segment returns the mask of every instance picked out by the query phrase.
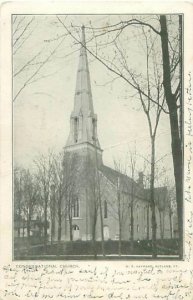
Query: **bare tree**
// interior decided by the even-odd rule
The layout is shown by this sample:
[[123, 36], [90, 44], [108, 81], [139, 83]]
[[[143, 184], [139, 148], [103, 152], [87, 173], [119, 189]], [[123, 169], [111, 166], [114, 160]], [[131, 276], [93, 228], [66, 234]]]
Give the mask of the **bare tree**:
[[63, 187], [64, 179], [63, 158], [63, 152], [58, 155], [53, 157], [53, 165], [52, 194], [52, 200], [50, 208], [51, 212], [52, 226], [52, 235], [55, 235], [55, 223], [57, 219], [58, 227], [57, 239], [60, 244], [61, 239], [62, 223], [62, 218], [64, 215], [64, 209], [62, 206], [66, 207], [64, 202], [63, 204], [64, 196], [64, 185]]
[[48, 212], [50, 201], [50, 196], [51, 188], [53, 173], [53, 156], [51, 152], [49, 152], [48, 156], [41, 155], [41, 156], [37, 158], [34, 162], [36, 166], [37, 170], [37, 179], [39, 183], [40, 189], [40, 199], [43, 207], [44, 219], [44, 246], [46, 252], [46, 248], [48, 237], [48, 228], [49, 224], [48, 219]]
[[168, 203], [169, 216], [170, 232], [170, 237], [172, 240], [174, 236], [173, 235], [173, 229], [174, 231], [173, 224], [173, 217], [176, 210], [176, 201], [175, 186], [169, 185], [168, 188], [168, 201], [167, 205]]
[[95, 257], [97, 256], [96, 237], [96, 227], [99, 214], [99, 197], [97, 172], [98, 172], [94, 163], [93, 165], [93, 161], [90, 156], [87, 156], [86, 159], [85, 164], [85, 168], [84, 170], [85, 174], [84, 179], [85, 177], [85, 187], [86, 195], [90, 200], [88, 204], [88, 212], [90, 216], [91, 226], [91, 232], [93, 247], [93, 252]]
[[[130, 162], [126, 161], [123, 165], [120, 161], [114, 161], [115, 169], [118, 173], [117, 184], [116, 188], [117, 190], [117, 212], [119, 227], [119, 255], [121, 255], [122, 228], [124, 223], [128, 220], [129, 226], [128, 231], [130, 232], [131, 252], [133, 251], [134, 247], [134, 226], [135, 220], [134, 216], [135, 204], [137, 200], [137, 183], [135, 182], [136, 164], [136, 152], [132, 153], [130, 150], [129, 161]], [[128, 175], [128, 168], [131, 169], [131, 176]]]
[[[39, 184], [37, 180], [36, 175], [31, 173], [30, 171], [20, 167], [15, 167], [14, 172], [14, 225], [18, 232], [17, 236], [20, 238], [21, 236], [25, 237], [25, 230], [27, 227], [27, 249], [29, 250], [30, 245], [32, 241], [31, 236], [33, 235], [32, 230], [32, 221], [37, 215], [38, 208], [41, 206], [40, 200], [39, 189]], [[21, 244], [19, 240], [18, 248]], [[21, 229], [24, 231], [21, 233]]]
[[25, 203], [24, 207], [25, 213], [27, 220], [27, 235], [30, 240], [31, 221], [34, 213], [35, 204], [36, 205], [38, 205], [39, 195], [38, 183], [35, 177], [31, 174], [29, 170], [26, 170], [24, 175], [23, 178], [23, 191], [24, 203]]
[[96, 139], [95, 141], [95, 169], [97, 184], [97, 194], [99, 206], [100, 215], [101, 233], [101, 239], [102, 251], [102, 255], [105, 256], [104, 238], [104, 229], [103, 218], [102, 201], [101, 187], [100, 176], [98, 160], [96, 144]]
[[[154, 192], [155, 164], [155, 146], [157, 130], [163, 105], [165, 100], [165, 96], [162, 92], [162, 87], [161, 76], [160, 72], [157, 67], [156, 60], [157, 59], [156, 50], [152, 44], [152, 41], [149, 45], [149, 39], [151, 42], [152, 38], [150, 33], [142, 28], [142, 32], [145, 38], [146, 64], [146, 75], [144, 80], [141, 75], [138, 75], [131, 72], [125, 60], [125, 58], [120, 48], [118, 46], [117, 48], [120, 53], [123, 62], [123, 66], [127, 71], [130, 75], [130, 79], [133, 84], [138, 87], [137, 91], [138, 91], [140, 101], [148, 123], [150, 139], [151, 143], [151, 169], [150, 192], [150, 201], [152, 217], [152, 254], [154, 258], [156, 255], [156, 230], [157, 226], [156, 221], [155, 207]], [[158, 105], [155, 107], [151, 100], [153, 98]], [[139, 82], [139, 78], [140, 76], [141, 86]], [[145, 94], [140, 91], [146, 91]], [[146, 82], [144, 85], [144, 81]]]
[[155, 177], [156, 187], [157, 185], [156, 192], [156, 205], [158, 209], [159, 218], [160, 226], [160, 232], [161, 240], [163, 241], [165, 237], [165, 233], [166, 223], [169, 220], [165, 218], [169, 218], [170, 236], [172, 240], [173, 236], [173, 225], [172, 223], [174, 207], [176, 206], [175, 191], [175, 187], [170, 180], [167, 175], [167, 170], [164, 165], [163, 167], [162, 164], [163, 160], [165, 156], [161, 157], [163, 158], [157, 160], [156, 166]]
[[122, 231], [123, 223], [125, 222], [125, 218], [127, 214], [128, 216], [128, 197], [124, 197], [123, 190], [124, 188], [125, 190], [125, 180], [123, 180], [122, 175], [123, 174], [126, 176], [125, 174], [126, 172], [125, 168], [122, 166], [120, 161], [115, 161], [114, 159], [114, 163], [115, 169], [118, 173], [116, 185], [116, 193], [117, 191], [116, 200], [116, 211], [118, 219], [119, 233], [119, 245], [118, 249], [119, 255], [120, 257], [122, 250]]
[[[170, 122], [172, 143], [172, 151], [174, 168], [174, 172], [176, 187], [176, 192], [177, 212], [178, 218], [179, 240], [180, 249], [179, 253], [181, 258], [183, 257], [183, 202], [182, 169], [182, 141], [180, 135], [180, 126], [181, 122], [179, 122], [178, 109], [182, 110], [182, 51], [181, 46], [182, 42], [182, 38], [181, 34], [182, 30], [182, 17], [183, 16], [179, 15], [179, 28], [180, 38], [178, 38], [178, 55], [176, 65], [172, 66], [170, 53], [169, 48], [170, 41], [169, 38], [167, 20], [165, 15], [160, 15], [160, 25], [161, 29], [160, 33], [161, 39], [163, 67], [163, 83], [165, 92], [166, 100], [169, 111]], [[179, 75], [178, 84], [175, 90], [172, 85], [172, 75], [173, 69], [180, 65], [180, 71]], [[178, 105], [178, 99], [180, 103]]]
[[137, 193], [136, 189], [135, 178], [136, 169], [137, 157], [136, 149], [134, 149], [134, 152], [130, 151], [129, 156], [129, 164], [131, 172], [131, 182], [128, 182], [127, 187], [128, 193], [131, 193], [130, 210], [130, 219], [131, 217], [130, 224], [130, 229], [131, 233], [130, 237], [131, 245], [131, 252], [133, 251], [134, 247], [134, 212], [134, 208], [136, 197], [136, 193]]
[[103, 174], [98, 163], [97, 153], [96, 152], [93, 158], [91, 155], [87, 155], [85, 162], [85, 166], [84, 170], [85, 174], [84, 179], [85, 177], [84, 186], [85, 184], [86, 196], [88, 197], [89, 201], [87, 205], [89, 209], [90, 220], [91, 224], [91, 231], [93, 247], [93, 252], [95, 257], [97, 256], [96, 237], [96, 233], [97, 221], [100, 225], [101, 237], [101, 243], [102, 253], [105, 257], [104, 226], [104, 222], [103, 220], [105, 216], [105, 204], [107, 204], [107, 200], [106, 197], [108, 193], [107, 178]]
[[[65, 151], [62, 162], [63, 174], [62, 186], [63, 185], [62, 189], [62, 194], [64, 201], [63, 211], [64, 211], [66, 217], [68, 217], [69, 227], [70, 241], [73, 241], [73, 220], [74, 214], [76, 209], [75, 208], [76, 204], [79, 208], [79, 193], [80, 183], [78, 179], [80, 175], [79, 162], [79, 158], [77, 154], [75, 153], [70, 153], [66, 152]], [[79, 210], [78, 207], [77, 210]]]
[[[73, 197], [78, 193], [78, 189], [77, 178], [78, 174], [77, 155], [65, 152], [62, 152], [57, 155], [53, 155], [53, 162], [52, 179], [51, 190], [50, 205], [51, 227], [51, 241], [57, 236], [57, 240], [58, 248], [57, 254], [60, 255], [60, 248], [62, 236], [63, 228], [66, 233], [67, 227], [67, 218], [69, 222], [69, 228], [70, 240], [73, 241], [73, 235], [72, 222], [73, 216], [72, 212], [74, 203], [73, 202]], [[57, 234], [56, 233], [56, 226], [57, 228]]]
[[[37, 29], [40, 24], [38, 16], [14, 15], [12, 19], [12, 51], [14, 64], [13, 65], [14, 92], [13, 97], [13, 101], [15, 101], [26, 87], [40, 80], [48, 77], [53, 75], [57, 71], [46, 74], [43, 69], [47, 63], [51, 62], [55, 54], [63, 43], [68, 34], [64, 34], [53, 41], [53, 43], [48, 43], [42, 36], [42, 46], [40, 45], [35, 54], [33, 51], [28, 51], [25, 61], [23, 55], [22, 50], [27, 44], [28, 48], [33, 38], [33, 34]], [[45, 51], [49, 48], [49, 52]], [[15, 89], [17, 85], [17, 90]], [[20, 62], [23, 61], [23, 63]]]
[[32, 16], [28, 17], [24, 15], [13, 15], [12, 18], [12, 35], [13, 51], [13, 55], [16, 55], [17, 53], [27, 41], [30, 37], [35, 29], [34, 22], [35, 24], [35, 16]]
[[24, 170], [18, 167], [17, 166], [14, 170], [14, 222], [17, 227], [18, 237], [20, 237], [21, 233], [21, 227], [23, 208], [23, 180]]
[[[167, 190], [165, 194], [166, 194], [165, 200], [164, 203], [164, 208], [162, 209], [165, 214], [169, 219], [169, 220], [170, 238], [173, 239], [173, 217], [176, 211], [176, 197], [175, 188], [174, 184], [170, 181], [166, 174], [165, 173], [164, 184], [164, 185]], [[164, 222], [163, 225], [164, 227]]]

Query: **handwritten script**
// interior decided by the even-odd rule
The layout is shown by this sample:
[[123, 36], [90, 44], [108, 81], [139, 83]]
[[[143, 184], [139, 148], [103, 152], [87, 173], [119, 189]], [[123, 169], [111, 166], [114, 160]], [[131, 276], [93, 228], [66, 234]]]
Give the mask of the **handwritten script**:
[[186, 218], [185, 223], [186, 221], [185, 236], [185, 260], [190, 261], [193, 249], [193, 213], [192, 206], [193, 204], [192, 197], [193, 163], [193, 157], [192, 159], [193, 153], [193, 111], [192, 78], [192, 73], [189, 71], [188, 76], [187, 85], [185, 97], [185, 129], [184, 127], [185, 135], [184, 139], [185, 141], [185, 161], [184, 184], [184, 191]]
[[12, 266], [8, 265], [3, 268], [4, 273], [3, 278], [4, 286], [1, 290], [1, 295], [2, 299], [94, 299], [161, 299], [193, 299], [193, 273], [186, 269], [180, 269], [176, 265], [164, 264], [158, 264], [154, 266], [150, 265], [135, 265], [129, 264], [125, 265], [115, 264], [114, 267], [109, 267], [108, 263], [104, 263], [100, 265], [84, 264], [85, 266], [77, 264], [72, 265], [68, 264], [60, 265], [18, 265]]

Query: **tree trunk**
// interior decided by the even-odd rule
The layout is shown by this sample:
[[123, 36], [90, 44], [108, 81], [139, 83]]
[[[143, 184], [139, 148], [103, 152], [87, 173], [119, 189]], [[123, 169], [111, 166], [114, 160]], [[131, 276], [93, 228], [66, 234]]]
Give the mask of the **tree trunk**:
[[70, 240], [72, 243], [73, 239], [73, 233], [72, 218], [72, 200], [70, 195], [68, 195], [68, 203], [67, 212], [69, 224], [69, 234]]
[[21, 198], [20, 200], [21, 196], [21, 194], [20, 192], [19, 199], [19, 209], [18, 216], [19, 214], [18, 219], [18, 237], [20, 237], [21, 223]]
[[73, 217], [69, 216], [69, 228], [70, 240], [72, 243], [73, 239], [73, 229], [72, 222], [72, 218]]
[[163, 232], [163, 239], [164, 241], [165, 229], [165, 210], [163, 213], [163, 218], [162, 222], [163, 226], [162, 224], [163, 228], [162, 226], [163, 230], [162, 228]]
[[27, 218], [27, 251], [29, 252], [30, 248], [30, 244], [31, 240], [30, 242], [30, 236], [31, 222], [31, 218], [30, 211], [28, 211]]
[[119, 256], [121, 256], [122, 248], [121, 250], [122, 246], [122, 236], [121, 223], [119, 226], [119, 245], [118, 250]]
[[97, 255], [96, 242], [96, 225], [97, 217], [97, 213], [95, 210], [95, 214], [93, 218], [92, 234], [92, 238], [93, 250], [94, 256], [96, 259]]
[[59, 202], [58, 213], [58, 229], [57, 244], [57, 253], [59, 257], [61, 253], [61, 246], [60, 248], [61, 244], [61, 229], [62, 231], [61, 222], [61, 205]]
[[27, 224], [27, 233], [28, 241], [30, 241], [30, 218], [28, 215]]
[[56, 203], [55, 199], [55, 195], [52, 195], [51, 204], [51, 244], [52, 244], [55, 237], [55, 229], [56, 213], [56, 206], [55, 208]]
[[182, 102], [183, 88], [182, 84], [183, 80], [182, 71], [183, 70], [182, 63], [182, 50], [183, 46], [182, 37], [182, 15], [179, 15], [179, 59], [180, 75], [180, 98], [179, 96], [180, 104], [180, 111], [179, 115], [180, 123], [179, 125], [180, 129], [180, 138], [182, 141], [183, 130], [182, 123], [183, 119]]
[[147, 209], [147, 240], [149, 240], [149, 204], [148, 202]]
[[100, 185], [99, 170], [98, 161], [97, 148], [96, 144], [96, 140], [94, 137], [95, 151], [95, 158], [96, 162], [95, 169], [96, 167], [97, 184], [98, 192], [99, 208], [100, 215], [101, 229], [101, 235], [102, 251], [102, 255], [105, 256], [104, 239], [104, 231], [103, 220], [102, 205], [101, 196]]
[[172, 215], [173, 214], [169, 213], [169, 218], [170, 230], [170, 234], [171, 240], [173, 238], [173, 234], [172, 221]]
[[160, 237], [163, 244], [163, 225], [161, 211], [159, 211], [160, 225]]
[[118, 207], [118, 213], [119, 229], [119, 237], [118, 252], [120, 257], [121, 255], [121, 238], [122, 240], [121, 233], [122, 235], [121, 228], [121, 204], [120, 200], [121, 201], [120, 197], [119, 182], [118, 185], [117, 195]]
[[104, 230], [103, 219], [102, 206], [101, 195], [100, 186], [100, 182], [98, 170], [98, 163], [97, 152], [96, 155], [96, 162], [97, 182], [98, 192], [99, 206], [100, 214], [101, 230], [101, 235], [102, 251], [102, 255], [105, 256], [104, 239]]
[[[105, 256], [104, 241], [104, 231], [103, 218], [102, 209], [101, 196], [98, 197], [100, 198], [99, 201], [100, 216], [101, 226], [101, 236], [102, 250], [102, 255]], [[99, 192], [100, 194], [100, 191]]]
[[182, 153], [179, 126], [177, 108], [176, 97], [173, 93], [172, 95], [170, 72], [169, 50], [168, 47], [168, 35], [166, 19], [165, 15], [160, 15], [161, 35], [162, 52], [163, 68], [163, 82], [165, 93], [166, 101], [169, 109], [170, 125], [172, 144], [171, 143], [173, 160], [176, 191], [177, 212], [178, 218], [179, 242], [179, 255], [181, 259], [183, 256], [183, 201], [182, 178]]
[[23, 237], [24, 239], [25, 231], [25, 221], [23, 219]]
[[134, 247], [134, 223], [133, 208], [134, 204], [133, 206], [134, 203], [132, 202], [134, 202], [132, 198], [131, 207], [131, 235], [130, 239], [131, 245], [130, 250], [131, 248], [131, 253], [133, 253]]
[[155, 209], [154, 192], [154, 188], [155, 170], [155, 138], [153, 135], [151, 138], [151, 171], [150, 188], [150, 201], [152, 216], [152, 220], [151, 224], [152, 226], [152, 256], [154, 259], [157, 255], [156, 242], [156, 233], [157, 229], [156, 218]]
[[44, 209], [44, 249], [46, 253], [47, 243], [47, 199], [45, 200]]
[[61, 199], [59, 199], [58, 208], [58, 241], [60, 244], [61, 238], [62, 224], [61, 208]]

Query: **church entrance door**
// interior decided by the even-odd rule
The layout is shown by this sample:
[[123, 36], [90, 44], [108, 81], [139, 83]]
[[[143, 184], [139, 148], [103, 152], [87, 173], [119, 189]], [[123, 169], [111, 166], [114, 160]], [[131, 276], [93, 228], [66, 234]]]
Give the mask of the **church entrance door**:
[[73, 225], [73, 240], [75, 241], [80, 239], [80, 233], [79, 226], [77, 225]]
[[104, 230], [103, 228], [104, 232], [104, 239], [107, 240], [108, 240], [110, 236], [109, 235], [109, 227], [108, 226], [104, 226]]

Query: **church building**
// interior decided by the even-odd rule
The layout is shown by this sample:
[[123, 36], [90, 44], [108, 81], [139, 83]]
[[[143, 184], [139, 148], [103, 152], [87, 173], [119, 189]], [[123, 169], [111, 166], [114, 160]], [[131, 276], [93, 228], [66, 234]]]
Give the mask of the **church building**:
[[[84, 27], [82, 27], [82, 38], [76, 82], [76, 87], [74, 99], [74, 107], [70, 117], [70, 132], [64, 150], [64, 152], [77, 159], [77, 179], [74, 190], [71, 203], [71, 207], [67, 207], [71, 212], [71, 216], [67, 213], [63, 218], [61, 239], [64, 240], [101, 240], [102, 234], [105, 240], [118, 240], [120, 235], [122, 240], [130, 240], [132, 231], [134, 240], [138, 240], [151, 239], [152, 228], [151, 227], [151, 211], [149, 197], [149, 190], [144, 188], [143, 176], [140, 172], [137, 182], [120, 172], [104, 165], [103, 160], [103, 151], [101, 147], [97, 133], [97, 116], [94, 110], [91, 87], [88, 61], [87, 56]], [[157, 229], [157, 238], [171, 238], [172, 232], [172, 221], [167, 204], [167, 199], [168, 195], [166, 186], [159, 188], [155, 188], [156, 215]], [[133, 219], [133, 226], [131, 226], [131, 219]]]

